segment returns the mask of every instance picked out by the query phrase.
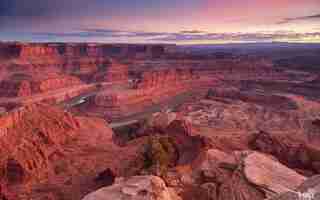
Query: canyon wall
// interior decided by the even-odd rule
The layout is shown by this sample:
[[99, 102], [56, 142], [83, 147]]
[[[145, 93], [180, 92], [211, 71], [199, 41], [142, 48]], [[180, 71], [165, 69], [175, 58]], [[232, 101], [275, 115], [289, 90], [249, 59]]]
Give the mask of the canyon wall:
[[111, 82], [128, 82], [128, 66], [124, 65], [119, 63], [114, 60], [111, 60], [111, 65], [107, 68], [107, 72], [104, 77], [104, 81]]
[[167, 69], [166, 70], [152, 71], [143, 72], [141, 75], [141, 79], [137, 81], [135, 85], [134, 84], [134, 88], [139, 89], [145, 90], [174, 86], [179, 86], [183, 85], [186, 81], [195, 79], [195, 75], [192, 69]]
[[154, 105], [189, 91], [195, 86], [195, 82], [197, 79], [197, 77], [192, 70], [188, 69], [168, 69], [164, 70], [143, 72], [138, 79], [133, 81], [131, 84], [131, 88], [114, 91], [107, 90], [107, 89], [99, 93], [94, 97], [90, 99], [91, 104], [100, 109], [105, 111], [107, 116], [112, 116], [112, 118], [116, 118], [120, 115], [127, 115], [131, 113], [143, 111], [146, 107]]
[[20, 183], [33, 178], [40, 178], [42, 175], [41, 170], [49, 170], [51, 165], [50, 159], [54, 154], [61, 153], [61, 145], [74, 136], [76, 131], [80, 126], [78, 120], [74, 118], [71, 114], [64, 112], [50, 106], [40, 105], [30, 105], [32, 106], [23, 107], [9, 113], [1, 117], [0, 118], [0, 151], [1, 157], [0, 161], [1, 183]]
[[113, 56], [120, 57], [124, 56], [131, 57], [160, 57], [168, 53], [175, 51], [175, 45], [151, 44], [146, 45], [132, 44], [106, 44], [84, 43], [43, 43], [39, 44], [31, 43], [0, 43], [0, 57], [5, 58], [13, 57], [14, 58], [28, 58], [59, 57], [96, 57]]
[[82, 84], [79, 78], [73, 76], [67, 75], [61, 75], [53, 73], [48, 74], [43, 74], [39, 75], [31, 74], [14, 74], [7, 79], [0, 82], [0, 97], [23, 97], [33, 95], [39, 93], [50, 92], [48, 91], [64, 88], [78, 85]]
[[243, 58], [240, 57], [236, 59], [229, 59], [211, 60], [210, 62], [206, 63], [198, 68], [201, 72], [201, 76], [205, 76], [216, 77], [222, 80], [230, 81], [243, 80], [255, 80], [259, 79], [272, 80], [287, 80], [293, 76], [283, 70], [279, 68], [274, 67], [272, 62], [268, 60], [261, 59], [255, 58], [247, 58], [245, 57]]

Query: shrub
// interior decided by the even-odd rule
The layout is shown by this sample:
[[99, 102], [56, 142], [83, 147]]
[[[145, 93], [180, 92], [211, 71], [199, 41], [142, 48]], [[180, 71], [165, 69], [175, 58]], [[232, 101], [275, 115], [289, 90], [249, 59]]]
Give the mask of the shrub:
[[168, 137], [150, 136], [144, 150], [144, 168], [148, 170], [149, 172], [158, 176], [165, 176], [166, 173], [169, 167], [172, 167], [176, 165], [176, 162], [178, 158], [178, 152], [175, 146], [176, 146], [174, 141], [172, 138]]

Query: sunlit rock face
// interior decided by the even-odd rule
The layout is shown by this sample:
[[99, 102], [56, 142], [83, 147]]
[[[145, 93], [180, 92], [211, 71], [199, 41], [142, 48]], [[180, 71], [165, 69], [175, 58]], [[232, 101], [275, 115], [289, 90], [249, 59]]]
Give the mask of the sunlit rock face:
[[290, 134], [275, 134], [263, 132], [254, 135], [251, 141], [251, 147], [257, 150], [273, 155], [288, 166], [294, 169], [300, 170], [301, 173], [312, 174], [318, 174], [320, 171], [319, 161], [320, 150], [317, 143], [311, 144], [308, 141], [307, 136]]
[[[124, 88], [112, 91], [108, 89], [103, 90], [90, 100], [92, 107], [98, 107], [105, 110], [108, 115], [115, 116], [138, 112], [153, 104], [156, 104], [185, 93], [190, 92], [193, 88], [199, 86], [196, 84], [197, 78], [191, 69], [168, 69], [167, 70], [151, 71], [142, 73], [139, 79], [135, 80], [130, 86], [129, 88]], [[126, 76], [126, 71], [124, 65], [114, 65], [107, 74], [108, 79], [117, 83], [123, 81]]]
[[138, 82], [136, 86], [139, 89], [148, 89], [165, 87], [172, 86], [178, 87], [184, 84], [186, 80], [187, 81], [190, 80], [195, 79], [195, 75], [191, 69], [166, 69], [168, 70], [150, 71], [142, 73], [141, 78]]
[[83, 198], [83, 200], [112, 200], [116, 199], [131, 200], [138, 200], [142, 199], [149, 200], [179, 200], [175, 196], [166, 186], [164, 182], [161, 178], [154, 176], [135, 176], [128, 179], [124, 178], [118, 178], [114, 185], [100, 189], [90, 194]]
[[30, 96], [35, 94], [42, 93], [58, 89], [74, 86], [82, 84], [82, 81], [78, 78], [73, 76], [54, 73], [44, 73], [40, 74], [28, 73], [17, 73], [12, 75], [7, 79], [0, 82], [0, 97], [21, 97]]
[[0, 131], [1, 135], [0, 139], [1, 159], [1, 168], [4, 174], [3, 175], [1, 181], [7, 181], [8, 184], [15, 183], [20, 183], [38, 177], [39, 179], [42, 175], [43, 170], [49, 170], [51, 166], [49, 157], [56, 153], [61, 153], [61, 146], [69, 139], [75, 136], [75, 131], [79, 129], [79, 122], [70, 113], [66, 113], [50, 106], [40, 105], [31, 105], [18, 109], [0, 117]]
[[211, 199], [232, 200], [241, 199], [245, 200], [256, 199], [264, 199], [285, 193], [290, 190], [293, 190], [305, 181], [307, 178], [282, 164], [271, 156], [257, 152], [251, 151], [236, 151], [230, 154], [224, 152], [216, 149], [210, 149], [203, 153], [195, 163], [193, 173], [193, 177], [200, 186], [190, 194], [196, 195], [196, 191], [203, 194], [201, 196], [205, 199]]
[[320, 176], [318, 175], [313, 177], [312, 177], [303, 182], [296, 190], [292, 191], [288, 191], [282, 194], [274, 196], [273, 198], [270, 198], [270, 200], [291, 200], [310, 199], [319, 199], [320, 197]]
[[[112, 184], [115, 177], [123, 175], [124, 171], [128, 173], [128, 165], [132, 160], [136, 159], [137, 152], [143, 143], [122, 148], [113, 143], [112, 135], [113, 131], [109, 128], [104, 120], [97, 118], [76, 117], [70, 113], [50, 105], [38, 104], [34, 104], [11, 111], [0, 116], [0, 171], [1, 175], [0, 182], [0, 196], [9, 200], [20, 199], [35, 199], [40, 200], [48, 198], [55, 199], [60, 199], [62, 195], [74, 200], [80, 199], [86, 194], [99, 188], [100, 187]], [[116, 160], [114, 155], [118, 155]], [[40, 190], [46, 190], [42, 193]]]

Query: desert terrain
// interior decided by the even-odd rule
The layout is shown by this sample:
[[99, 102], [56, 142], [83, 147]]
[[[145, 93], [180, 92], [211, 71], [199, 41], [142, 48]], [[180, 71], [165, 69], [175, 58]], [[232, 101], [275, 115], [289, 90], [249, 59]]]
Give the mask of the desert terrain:
[[7, 200], [209, 200], [320, 200], [320, 74], [319, 45], [268, 46], [250, 45], [221, 46], [217, 45], [207, 46], [163, 44], [114, 44], [92, 43], [37, 43], [1, 42], [0, 50], [0, 200]]

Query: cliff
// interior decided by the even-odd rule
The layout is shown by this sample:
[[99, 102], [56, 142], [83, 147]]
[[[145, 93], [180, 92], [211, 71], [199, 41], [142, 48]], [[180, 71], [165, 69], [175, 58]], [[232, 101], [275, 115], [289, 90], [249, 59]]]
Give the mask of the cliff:
[[194, 84], [197, 78], [193, 71], [189, 69], [168, 69], [164, 70], [143, 72], [138, 79], [134, 80], [131, 84], [131, 88], [124, 88], [112, 91], [108, 89], [103, 90], [90, 100], [91, 108], [97, 109], [101, 111], [103, 110], [108, 116], [112, 116], [112, 118], [116, 118], [120, 115], [128, 115], [135, 112], [140, 112], [148, 107], [176, 97], [191, 90], [195, 86]]
[[1, 182], [16, 183], [20, 183], [32, 178], [40, 178], [42, 170], [48, 170], [50, 167], [49, 157], [57, 153], [61, 153], [61, 145], [71, 138], [79, 127], [79, 122], [68, 113], [59, 110], [49, 106], [41, 105], [30, 105], [32, 106], [23, 107], [7, 114], [0, 118], [0, 150], [1, 158], [0, 167], [2, 175], [1, 178]]
[[108, 82], [128, 82], [128, 66], [122, 64], [115, 61], [116, 60], [111, 60], [111, 64], [107, 69], [106, 76], [105, 74], [104, 80]]
[[148, 44], [150, 45], [127, 44], [107, 44], [85, 43], [22, 43], [0, 43], [0, 57], [5, 58], [11, 57], [16, 58], [28, 58], [35, 57], [39, 58], [50, 57], [92, 57], [116, 56], [137, 57], [160, 57], [166, 54], [174, 51], [176, 45]]
[[74, 86], [82, 84], [79, 78], [72, 76], [53, 73], [47, 73], [49, 74], [43, 73], [39, 74], [25, 73], [21, 74], [17, 73], [12, 75], [8, 78], [0, 82], [0, 97], [23, 97], [33, 95], [38, 93], [42, 93], [58, 89]]

